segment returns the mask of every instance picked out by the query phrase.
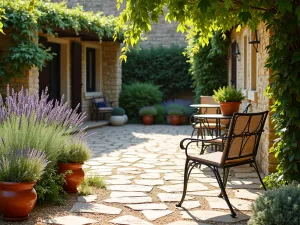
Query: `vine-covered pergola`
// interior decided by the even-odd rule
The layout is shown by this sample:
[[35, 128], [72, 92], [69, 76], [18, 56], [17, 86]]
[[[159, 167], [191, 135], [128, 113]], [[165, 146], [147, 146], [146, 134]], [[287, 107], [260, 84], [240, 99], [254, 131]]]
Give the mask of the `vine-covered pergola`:
[[[121, 12], [118, 26], [119, 30], [125, 23], [132, 27], [125, 32], [125, 41], [126, 46], [123, 48], [124, 54], [132, 46], [136, 45], [140, 39], [142, 33], [151, 31], [151, 22], [158, 22], [159, 16], [164, 16], [166, 20], [179, 22], [178, 31], [187, 32], [187, 39], [197, 39], [194, 45], [188, 47], [191, 49], [187, 52], [192, 56], [202, 46], [207, 44], [215, 31], [220, 31], [224, 33], [236, 27], [237, 31], [244, 26], [248, 26], [255, 31], [258, 24], [262, 22], [266, 25], [267, 29], [271, 31], [270, 43], [267, 47], [267, 51], [269, 56], [265, 66], [272, 71], [270, 78], [270, 84], [266, 91], [272, 101], [273, 120], [279, 141], [275, 143], [271, 151], [274, 151], [279, 163], [277, 174], [266, 180], [271, 182], [273, 178], [280, 179], [284, 182], [289, 182], [293, 180], [300, 180], [300, 65], [300, 0], [294, 0], [184, 0], [127, 0], [126, 3], [122, 0], [117, 0], [117, 7], [120, 8], [121, 4], [126, 4], [125, 10]], [[126, 55], [122, 56], [126, 61]]]

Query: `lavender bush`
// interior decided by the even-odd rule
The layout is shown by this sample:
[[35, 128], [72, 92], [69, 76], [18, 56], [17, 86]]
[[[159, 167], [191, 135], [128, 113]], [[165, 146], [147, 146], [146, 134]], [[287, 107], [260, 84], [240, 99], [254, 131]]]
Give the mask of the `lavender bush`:
[[8, 154], [0, 156], [0, 181], [9, 182], [35, 182], [39, 180], [44, 172], [46, 167], [48, 163], [47, 158], [44, 152], [41, 152], [34, 149], [29, 149], [28, 147], [23, 150], [17, 150]]
[[82, 123], [85, 117], [85, 113], [77, 113], [77, 108], [73, 110], [68, 108], [62, 97], [61, 100], [54, 100], [48, 101], [47, 89], [39, 96], [38, 91], [31, 95], [28, 90], [21, 89], [18, 93], [8, 87], [5, 102], [0, 95], [0, 155], [7, 155], [12, 154], [28, 147], [44, 153], [49, 161], [46, 168], [46, 172], [36, 186], [39, 198], [48, 199], [58, 199], [62, 184], [61, 179], [55, 172], [55, 167], [61, 150], [67, 142], [71, 133], [74, 129], [78, 129], [80, 134], [84, 132], [78, 128]]

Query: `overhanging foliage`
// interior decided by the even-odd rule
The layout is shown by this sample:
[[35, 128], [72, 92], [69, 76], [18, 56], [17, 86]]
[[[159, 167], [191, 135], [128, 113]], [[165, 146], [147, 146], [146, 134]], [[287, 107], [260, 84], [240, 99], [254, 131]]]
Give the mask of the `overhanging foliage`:
[[[270, 77], [270, 84], [268, 91], [270, 97], [273, 103], [272, 110], [274, 113], [272, 118], [275, 125], [276, 133], [280, 138], [280, 141], [275, 144], [273, 150], [279, 162], [278, 173], [282, 179], [288, 181], [296, 180], [300, 181], [300, 107], [300, 91], [299, 87], [300, 81], [300, 41], [299, 37], [300, 33], [300, 0], [186, 0], [126, 0], [126, 9], [121, 14], [117, 30], [127, 23], [133, 28], [125, 32], [125, 41], [126, 47], [122, 49], [125, 53], [131, 45], [135, 45], [140, 39], [142, 32], [149, 32], [151, 29], [151, 21], [158, 22], [159, 16], [163, 16], [169, 21], [179, 21], [178, 31], [187, 32], [188, 39], [198, 36], [197, 38], [198, 44], [191, 46], [191, 54], [198, 52], [199, 48], [207, 44], [214, 31], [220, 30], [224, 33], [237, 25], [237, 32], [243, 26], [247, 25], [254, 30], [260, 22], [264, 22], [273, 35], [270, 39], [270, 43], [267, 49], [269, 56], [266, 66], [273, 72]], [[118, 0], [118, 6], [123, 3], [123, 0]], [[164, 11], [165, 7], [168, 11]]]
[[[38, 43], [35, 35], [41, 32], [52, 36], [56, 36], [58, 30], [65, 30], [69, 32], [77, 33], [81, 31], [87, 32], [98, 36], [100, 41], [104, 38], [112, 39], [117, 22], [115, 17], [110, 16], [106, 17], [99, 13], [95, 14], [91, 12], [84, 12], [82, 7], [78, 6], [72, 9], [68, 9], [65, 2], [57, 3], [51, 3], [50, 1], [10, 0], [0, 1], [0, 9], [4, 9], [4, 15], [6, 19], [1, 20], [1, 10], [0, 13], [0, 20], [3, 25], [3, 29], [7, 31], [12, 37], [8, 52], [0, 53], [0, 77], [8, 79], [14, 76], [22, 74], [25, 70], [35, 66], [40, 69], [44, 66], [46, 61], [51, 59], [52, 57], [48, 50]], [[122, 35], [122, 28], [119, 33]], [[123, 38], [119, 36], [117, 38]]]

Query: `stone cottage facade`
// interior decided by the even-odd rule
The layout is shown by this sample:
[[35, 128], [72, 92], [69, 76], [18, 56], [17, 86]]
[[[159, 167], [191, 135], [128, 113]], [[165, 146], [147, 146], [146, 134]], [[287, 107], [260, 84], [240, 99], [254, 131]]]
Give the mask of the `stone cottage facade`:
[[[63, 94], [68, 102], [69, 106], [73, 108], [80, 103], [80, 111], [85, 111], [88, 118], [90, 118], [91, 112], [91, 99], [94, 97], [105, 96], [111, 101], [118, 102], [121, 89], [121, 85], [122, 81], [121, 64], [119, 59], [120, 55], [120, 42], [107, 41], [99, 42], [98, 37], [92, 36], [88, 38], [79, 36], [80, 34], [71, 33], [67, 34], [59, 34], [58, 37], [50, 37], [41, 33], [36, 37], [42, 44], [51, 47], [52, 51], [56, 54], [52, 61], [48, 62], [47, 66], [41, 71], [36, 68], [32, 68], [28, 71], [24, 71], [24, 77], [13, 78], [8, 82], [2, 82], [0, 85], [5, 90], [7, 83], [13, 88], [18, 90], [22, 87], [29, 89], [30, 93], [37, 91], [41, 92], [48, 86], [50, 98], [58, 98]], [[5, 35], [0, 34], [0, 51], [7, 52], [11, 39], [9, 31], [5, 31]]]
[[[231, 33], [231, 45], [229, 52], [230, 57], [228, 67], [228, 77], [229, 83], [232, 83], [238, 89], [242, 89], [244, 94], [246, 97], [241, 108], [245, 107], [246, 103], [251, 103], [251, 107], [250, 112], [258, 112], [268, 110], [270, 111], [270, 107], [271, 103], [269, 98], [264, 92], [269, 84], [269, 79], [271, 71], [264, 67], [268, 56], [266, 49], [266, 47], [269, 43], [270, 32], [266, 30], [265, 24], [261, 23], [257, 28], [257, 39], [259, 40], [259, 44], [249, 44], [249, 41], [257, 40], [255, 31], [251, 31], [249, 27], [244, 27], [238, 32], [234, 28]], [[261, 137], [260, 148], [258, 154], [258, 158], [259, 164], [263, 170], [264, 174], [269, 174], [267, 173], [272, 172], [276, 169], [277, 163], [273, 154], [269, 153], [269, 149], [273, 145], [275, 137], [274, 128], [271, 122], [271, 118], [269, 114], [265, 127], [265, 131]]]

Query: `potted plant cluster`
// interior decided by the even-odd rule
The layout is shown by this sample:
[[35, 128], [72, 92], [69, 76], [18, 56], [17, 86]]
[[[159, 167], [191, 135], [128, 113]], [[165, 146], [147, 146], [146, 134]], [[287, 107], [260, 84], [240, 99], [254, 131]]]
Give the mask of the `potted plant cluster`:
[[168, 116], [170, 116], [170, 120], [171, 124], [177, 126], [175, 125], [180, 125], [181, 123], [181, 118], [183, 114], [182, 106], [180, 105], [174, 104], [168, 108], [167, 111]]
[[124, 117], [125, 113], [125, 110], [123, 108], [119, 107], [114, 107], [111, 113], [110, 122], [111, 125], [116, 126], [120, 126], [125, 124], [126, 118]]
[[3, 215], [3, 219], [7, 221], [22, 221], [28, 219], [30, 213], [35, 205], [37, 198], [37, 194], [34, 188], [35, 183], [40, 179], [43, 174], [48, 163], [45, 153], [34, 149], [27, 148], [23, 150], [12, 150], [8, 152], [0, 151], [1, 155], [0, 160], [0, 215]]
[[142, 120], [145, 125], [151, 125], [153, 123], [154, 119], [154, 118], [157, 114], [157, 109], [153, 106], [146, 106], [142, 107], [139, 111], [139, 115], [142, 116]]
[[226, 116], [230, 116], [233, 115], [234, 112], [238, 112], [240, 107], [241, 101], [245, 99], [245, 97], [242, 92], [241, 90], [236, 90], [235, 88], [227, 86], [228, 87], [221, 87], [217, 90], [214, 90], [214, 94], [213, 97], [216, 102], [220, 104], [220, 107], [222, 115]]
[[65, 185], [63, 186], [64, 190], [68, 193], [77, 193], [77, 189], [82, 182], [84, 178], [84, 172], [82, 168], [84, 162], [91, 158], [91, 151], [86, 142], [79, 138], [71, 138], [66, 144], [63, 148], [58, 158], [58, 168], [59, 166], [58, 174], [65, 174]]

